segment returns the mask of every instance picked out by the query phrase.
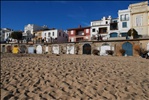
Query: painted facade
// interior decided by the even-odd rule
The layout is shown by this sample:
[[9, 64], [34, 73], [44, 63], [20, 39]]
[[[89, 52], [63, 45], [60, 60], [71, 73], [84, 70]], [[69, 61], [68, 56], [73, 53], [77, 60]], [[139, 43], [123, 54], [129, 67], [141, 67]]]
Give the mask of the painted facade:
[[43, 30], [48, 28], [48, 27], [44, 25], [45, 26], [40, 26], [33, 24], [29, 24], [24, 27], [24, 32], [23, 36], [25, 36], [27, 41], [28, 39], [30, 41], [32, 38], [35, 30], [36, 31]]
[[119, 10], [118, 13], [118, 19], [119, 17], [118, 21], [119, 31], [121, 37], [126, 37], [127, 35], [128, 30], [131, 28], [130, 24], [131, 20], [130, 15], [130, 9], [129, 8], [124, 10]]
[[68, 42], [73, 42], [86, 41], [90, 41], [90, 27], [83, 27], [79, 26], [78, 28], [74, 28], [66, 30], [68, 31], [68, 38], [69, 36]]
[[91, 21], [91, 27], [90, 31], [91, 35], [91, 40], [97, 40], [97, 38], [99, 35], [100, 34], [103, 40], [107, 40], [108, 38], [108, 34], [110, 30], [110, 23], [112, 18], [111, 17], [110, 15], [108, 18], [104, 17], [100, 20]]
[[1, 42], [13, 41], [11, 42], [16, 41], [14, 39], [10, 38], [10, 36], [13, 31], [12, 29], [7, 28], [3, 28], [0, 30], [0, 34]]
[[67, 42], [68, 40], [68, 35], [66, 31], [55, 29], [49, 29], [51, 30], [42, 31], [42, 36], [41, 36], [43, 40], [44, 38], [45, 42], [50, 43], [56, 43], [54, 42], [59, 43]]
[[148, 36], [149, 38], [149, 10], [148, 1], [144, 1], [146, 2], [143, 2], [132, 4], [129, 5], [129, 8], [131, 12], [130, 15], [131, 13], [130, 17], [131, 15], [131, 28], [133, 28], [137, 31], [139, 35], [143, 35], [141, 36], [145, 38]]

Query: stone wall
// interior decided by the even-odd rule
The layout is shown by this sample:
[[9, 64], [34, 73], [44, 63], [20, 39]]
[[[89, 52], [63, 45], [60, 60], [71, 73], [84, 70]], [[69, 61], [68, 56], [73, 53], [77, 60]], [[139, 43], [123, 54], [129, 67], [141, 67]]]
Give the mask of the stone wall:
[[107, 41], [98, 41], [82, 42], [67, 43], [55, 44], [1, 44], [0, 48], [1, 50], [1, 52], [5, 53], [9, 53], [8, 46], [10, 47], [11, 45], [11, 49], [16, 45], [20, 47], [23, 45], [25, 45], [27, 49], [29, 46], [33, 46], [35, 50], [37, 46], [40, 45], [42, 46], [43, 53], [45, 53], [45, 49], [48, 45], [48, 54], [53, 54], [53, 47], [57, 45], [58, 47], [59, 45], [59, 54], [66, 54], [67, 52], [67, 46], [74, 46], [74, 54], [83, 54], [83, 47], [85, 44], [89, 44], [91, 47], [91, 53], [92, 55], [92, 51], [95, 49], [101, 50], [100, 49], [102, 45], [109, 45], [111, 49], [112, 50], [114, 51], [114, 55], [117, 56], [121, 56], [122, 54], [120, 53], [120, 49], [122, 49], [122, 45], [127, 42], [130, 42], [128, 43], [132, 44], [133, 57], [134, 56], [138, 56], [138, 52], [135, 49], [135, 47], [139, 47], [142, 48], [147, 49], [147, 44], [149, 43], [149, 39], [139, 39], [135, 40], [117, 40], [113, 41], [115, 40]]

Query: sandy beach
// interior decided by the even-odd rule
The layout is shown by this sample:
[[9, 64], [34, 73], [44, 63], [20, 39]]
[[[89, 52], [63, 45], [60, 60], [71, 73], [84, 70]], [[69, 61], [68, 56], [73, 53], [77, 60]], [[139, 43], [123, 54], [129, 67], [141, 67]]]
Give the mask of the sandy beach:
[[1, 54], [1, 100], [149, 100], [149, 60], [139, 57], [127, 57], [105, 56], [81, 55], [62, 55], [58, 56], [45, 54], [45, 55], [25, 54], [21, 55], [22, 54]]

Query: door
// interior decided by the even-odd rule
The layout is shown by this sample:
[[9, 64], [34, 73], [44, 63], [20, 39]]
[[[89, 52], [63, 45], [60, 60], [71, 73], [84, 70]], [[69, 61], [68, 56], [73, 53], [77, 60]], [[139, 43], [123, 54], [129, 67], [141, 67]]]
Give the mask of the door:
[[125, 55], [129, 56], [133, 56], [133, 45], [131, 43], [127, 42], [122, 45], [122, 49], [126, 50], [125, 51]]
[[59, 54], [59, 46], [57, 44], [56, 46], [53, 46], [52, 50], [53, 48], [53, 53], [55, 54]]
[[48, 53], [48, 46], [45, 47], [45, 52]]
[[25, 45], [21, 45], [20, 48], [20, 53], [25, 53], [26, 51], [26, 46]]
[[89, 44], [84, 44], [83, 47], [83, 54], [91, 54], [91, 45]]
[[72, 46], [68, 45], [67, 48], [67, 54], [74, 54], [74, 46], [70, 45]]
[[7, 46], [7, 53], [11, 53], [12, 52], [11, 47], [12, 46]]
[[39, 44], [36, 48], [36, 53], [38, 54], [42, 54], [42, 46], [40, 45]]
[[35, 47], [32, 46], [28, 47], [28, 52], [29, 54], [33, 54], [34, 52], [34, 48]]
[[106, 51], [108, 50], [112, 50], [111, 49], [110, 45], [106, 44], [107, 45], [102, 45], [100, 48], [100, 55], [107, 55]]

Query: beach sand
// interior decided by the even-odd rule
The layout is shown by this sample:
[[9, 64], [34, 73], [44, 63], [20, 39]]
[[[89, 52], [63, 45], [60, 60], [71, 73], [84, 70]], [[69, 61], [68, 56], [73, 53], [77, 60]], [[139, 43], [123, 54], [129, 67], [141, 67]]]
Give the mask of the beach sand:
[[144, 58], [136, 57], [127, 57], [105, 56], [81, 55], [52, 55], [44, 54], [46, 55], [28, 54], [1, 54], [1, 100], [60, 100], [149, 100], [149, 60]]

